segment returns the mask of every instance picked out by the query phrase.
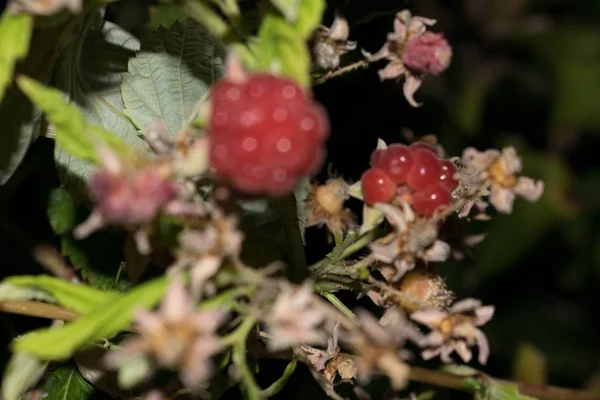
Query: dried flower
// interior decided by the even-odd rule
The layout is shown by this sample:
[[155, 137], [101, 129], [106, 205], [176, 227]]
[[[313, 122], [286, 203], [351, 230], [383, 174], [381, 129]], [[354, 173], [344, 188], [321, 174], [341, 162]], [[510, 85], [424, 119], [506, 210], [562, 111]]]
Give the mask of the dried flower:
[[322, 26], [317, 30], [313, 39], [312, 50], [314, 62], [318, 67], [328, 70], [332, 70], [338, 67], [340, 63], [340, 56], [356, 48], [356, 42], [348, 40], [349, 34], [349, 29], [347, 21], [341, 16], [336, 14], [333, 23], [329, 28]]
[[387, 280], [396, 281], [408, 271], [414, 268], [418, 259], [435, 262], [441, 262], [446, 260], [449, 254], [449, 245], [442, 241], [437, 239], [438, 232], [436, 224], [432, 219], [417, 219], [414, 213], [405, 201], [401, 201], [401, 208], [388, 204], [376, 204], [375, 207], [384, 213], [388, 221], [394, 227], [395, 232], [369, 245], [375, 260], [392, 265], [396, 268], [396, 273], [392, 276], [387, 276]]
[[407, 354], [401, 350], [407, 338], [416, 342], [420, 339], [418, 330], [396, 308], [395, 315], [391, 315], [387, 325], [383, 326], [367, 311], [360, 309], [355, 312], [360, 323], [359, 329], [348, 332], [348, 337], [344, 338], [359, 356], [356, 360], [359, 380], [365, 382], [375, 370], [381, 371], [388, 376], [393, 387], [397, 390], [401, 389], [406, 385], [410, 368], [403, 360]]
[[82, 6], [82, 0], [47, 0], [43, 1], [39, 0], [11, 0], [8, 6], [8, 10], [13, 13], [20, 13], [25, 12], [33, 15], [48, 16], [55, 14], [61, 10], [66, 9], [73, 13], [80, 13]]
[[321, 344], [326, 342], [326, 335], [318, 328], [326, 319], [324, 312], [316, 306], [316, 298], [310, 283], [306, 283], [298, 288], [287, 283], [282, 283], [283, 287], [276, 300], [270, 313], [265, 318], [269, 332], [273, 340], [268, 342], [268, 346], [271, 351], [276, 351], [302, 344]]
[[[390, 307], [398, 305], [407, 312], [411, 313], [417, 310], [425, 308], [429, 308], [437, 310], [445, 310], [451, 304], [455, 297], [453, 292], [448, 289], [443, 278], [435, 272], [423, 268], [419, 268], [408, 272], [397, 282], [393, 284], [393, 291], [382, 288], [369, 290], [367, 294], [375, 303], [381, 306]], [[387, 266], [390, 270], [390, 276], [395, 272], [395, 268], [391, 266]]]
[[412, 319], [427, 326], [432, 330], [419, 344], [424, 349], [421, 356], [427, 360], [439, 355], [444, 363], [452, 363], [450, 356], [455, 350], [465, 363], [469, 362], [472, 357], [471, 348], [476, 345], [479, 347], [479, 353], [478, 360], [480, 364], [485, 364], [489, 356], [489, 345], [485, 334], [477, 328], [488, 322], [494, 314], [494, 306], [482, 306], [479, 300], [469, 298], [456, 303], [446, 312], [435, 310], [419, 310], [410, 315]]
[[447, 69], [451, 61], [452, 49], [442, 34], [426, 32], [428, 26], [433, 26], [437, 22], [432, 19], [411, 15], [410, 11], [404, 10], [397, 13], [394, 22], [394, 32], [389, 34], [386, 43], [377, 53], [373, 54], [363, 51], [364, 56], [371, 62], [384, 59], [391, 61], [379, 72], [380, 80], [405, 78], [404, 93], [407, 100], [412, 106], [417, 107], [422, 105], [414, 100], [414, 94], [422, 84], [425, 75], [437, 75]]
[[479, 185], [484, 190], [489, 190], [490, 202], [498, 211], [511, 214], [516, 194], [531, 202], [539, 200], [544, 190], [544, 182], [527, 177], [519, 176], [522, 168], [522, 161], [513, 147], [505, 147], [500, 151], [492, 149], [480, 152], [470, 146], [463, 151], [461, 162], [467, 167], [467, 172], [458, 173], [458, 178], [473, 186]]
[[191, 300], [181, 280], [177, 276], [171, 281], [167, 292], [162, 302], [158, 312], [138, 311], [136, 315], [136, 322], [141, 335], [126, 340], [121, 343], [122, 348], [109, 352], [103, 359], [109, 368], [118, 368], [132, 358], [148, 356], [160, 367], [178, 370], [182, 383], [190, 389], [196, 389], [208, 380], [212, 372], [210, 357], [220, 351], [221, 347], [219, 337], [214, 333], [224, 320], [226, 315], [222, 311], [195, 312], [195, 305]]
[[179, 235], [179, 248], [176, 262], [170, 267], [174, 272], [183, 269], [189, 269], [191, 273], [192, 293], [198, 295], [204, 283], [216, 273], [224, 259], [238, 260], [244, 238], [244, 234], [237, 228], [237, 218], [232, 215], [225, 215], [218, 209], [214, 209], [208, 219], [196, 220], [197, 225], [183, 230]]
[[348, 186], [342, 178], [328, 180], [324, 185], [313, 186], [306, 201], [307, 215], [307, 226], [321, 225], [325, 224], [331, 232], [338, 233], [346, 231], [349, 227], [354, 225], [353, 215], [349, 209], [343, 207], [345, 200], [349, 199], [348, 190]]

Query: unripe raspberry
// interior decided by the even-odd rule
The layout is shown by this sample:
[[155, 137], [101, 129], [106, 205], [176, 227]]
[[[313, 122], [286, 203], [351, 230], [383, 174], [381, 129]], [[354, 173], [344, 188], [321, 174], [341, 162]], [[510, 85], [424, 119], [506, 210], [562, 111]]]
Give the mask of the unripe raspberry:
[[217, 83], [211, 91], [212, 99], [211, 117], [209, 123], [209, 136], [211, 144], [210, 161], [217, 177], [228, 182], [236, 189], [250, 194], [280, 196], [291, 192], [300, 177], [316, 173], [324, 161], [324, 143], [329, 133], [328, 123], [325, 112], [320, 106], [308, 100], [303, 90], [291, 80], [266, 74], [255, 74], [241, 83], [225, 81]]
[[449, 67], [452, 56], [452, 49], [444, 37], [441, 33], [426, 32], [423, 34], [409, 39], [405, 46], [402, 58], [406, 66], [415, 71], [431, 75], [438, 75]]
[[361, 176], [361, 183], [364, 201], [367, 205], [371, 206], [377, 203], [386, 203], [391, 201], [396, 195], [397, 186], [384, 170], [377, 168], [370, 168]]

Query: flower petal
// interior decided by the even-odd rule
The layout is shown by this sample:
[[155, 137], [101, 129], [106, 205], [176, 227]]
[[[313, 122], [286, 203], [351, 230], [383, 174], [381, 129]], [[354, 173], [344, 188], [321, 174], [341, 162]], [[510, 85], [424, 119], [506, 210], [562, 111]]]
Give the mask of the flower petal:
[[418, 102], [414, 99], [414, 94], [420, 87], [422, 83], [422, 79], [412, 75], [408, 75], [405, 81], [403, 86], [403, 90], [405, 97], [411, 106], [415, 107], [419, 107], [423, 104]]

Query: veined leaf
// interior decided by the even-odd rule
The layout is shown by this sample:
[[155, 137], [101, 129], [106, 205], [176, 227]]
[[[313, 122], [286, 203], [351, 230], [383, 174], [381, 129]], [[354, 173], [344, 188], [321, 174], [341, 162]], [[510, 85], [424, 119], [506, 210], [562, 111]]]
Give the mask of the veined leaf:
[[27, 353], [22, 352], [18, 352], [13, 355], [3, 376], [1, 393], [4, 400], [18, 400], [30, 388], [37, 383], [45, 371], [49, 362], [39, 360], [39, 359]]
[[[135, 127], [123, 113], [124, 106], [120, 91], [122, 73], [126, 72], [129, 59], [135, 56], [135, 51], [139, 49], [139, 40], [115, 24], [103, 21], [99, 18], [96, 24], [91, 24], [91, 29], [80, 33], [80, 39], [63, 54], [57, 63], [57, 86], [63, 93], [69, 103], [78, 108], [91, 134], [99, 135], [110, 142], [114, 148], [115, 143], [125, 143], [131, 148], [144, 152], [148, 151], [147, 145], [139, 136]], [[55, 152], [55, 158], [58, 165], [61, 181], [71, 193], [82, 189], [93, 168], [92, 164], [84, 162], [59, 143]], [[101, 132], [113, 132], [111, 136], [103, 136]]]
[[96, 289], [83, 284], [74, 284], [61, 279], [45, 275], [40, 275], [36, 276], [15, 276], [7, 278], [4, 282], [15, 286], [36, 288], [43, 290], [52, 296], [57, 304], [75, 312], [84, 314], [89, 312], [100, 304], [115, 300], [120, 295], [114, 292], [108, 292]]
[[90, 397], [96, 389], [86, 381], [76, 367], [72, 365], [66, 365], [60, 367], [53, 372], [46, 384], [48, 392], [44, 399], [47, 400], [84, 400]]
[[0, 19], [0, 102], [3, 98], [6, 90], [13, 76], [16, 62], [27, 55], [33, 28], [33, 18], [29, 15], [23, 13], [18, 15], [13, 14], [5, 10]]
[[82, 115], [76, 107], [68, 104], [60, 91], [53, 89], [25, 76], [18, 76], [17, 81], [22, 91], [45, 113], [47, 118], [54, 127], [57, 142], [68, 152], [79, 159], [95, 163], [99, 161], [96, 149], [96, 143], [103, 143], [120, 152], [125, 152], [128, 147], [109, 132], [85, 122]]
[[172, 137], [191, 120], [199, 102], [205, 98], [211, 84], [222, 76], [225, 53], [223, 45], [217, 41], [200, 25], [192, 21], [175, 22], [169, 29], [160, 27], [152, 34], [147, 43], [143, 43], [141, 51], [129, 62], [128, 73], [124, 75], [121, 90], [125, 107], [125, 113], [140, 130], [144, 130], [155, 118], [163, 120]]
[[129, 326], [133, 319], [134, 313], [137, 309], [152, 307], [159, 301], [163, 294], [167, 283], [166, 278], [159, 278], [141, 285], [116, 299], [112, 298], [108, 301], [99, 305], [89, 313], [74, 321], [66, 324], [60, 328], [43, 328], [29, 333], [16, 340], [13, 344], [14, 351], [25, 351], [37, 356], [42, 359], [66, 359], [73, 355], [76, 350], [89, 346], [93, 341], [111, 338], [119, 332]]
[[283, 18], [271, 14], [266, 16], [261, 25], [259, 33], [258, 60], [257, 65], [258, 69], [279, 74], [295, 80], [302, 86], [308, 86], [310, 83], [310, 55], [304, 38], [296, 31], [294, 27], [288, 24]]

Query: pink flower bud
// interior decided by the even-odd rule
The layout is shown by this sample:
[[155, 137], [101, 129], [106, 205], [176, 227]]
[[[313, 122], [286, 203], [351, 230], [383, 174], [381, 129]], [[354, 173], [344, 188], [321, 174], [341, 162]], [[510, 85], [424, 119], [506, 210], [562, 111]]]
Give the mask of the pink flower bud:
[[452, 49], [444, 37], [442, 33], [425, 32], [424, 34], [409, 39], [403, 52], [402, 59], [407, 67], [415, 71], [432, 75], [438, 75], [449, 67], [452, 55]]
[[96, 209], [106, 222], [119, 224], [140, 224], [151, 221], [156, 215], [160, 208], [175, 197], [175, 188], [171, 183], [161, 178], [155, 170], [147, 168], [126, 176], [114, 175], [104, 170], [98, 171], [92, 178], [90, 182], [90, 189], [96, 200]]

